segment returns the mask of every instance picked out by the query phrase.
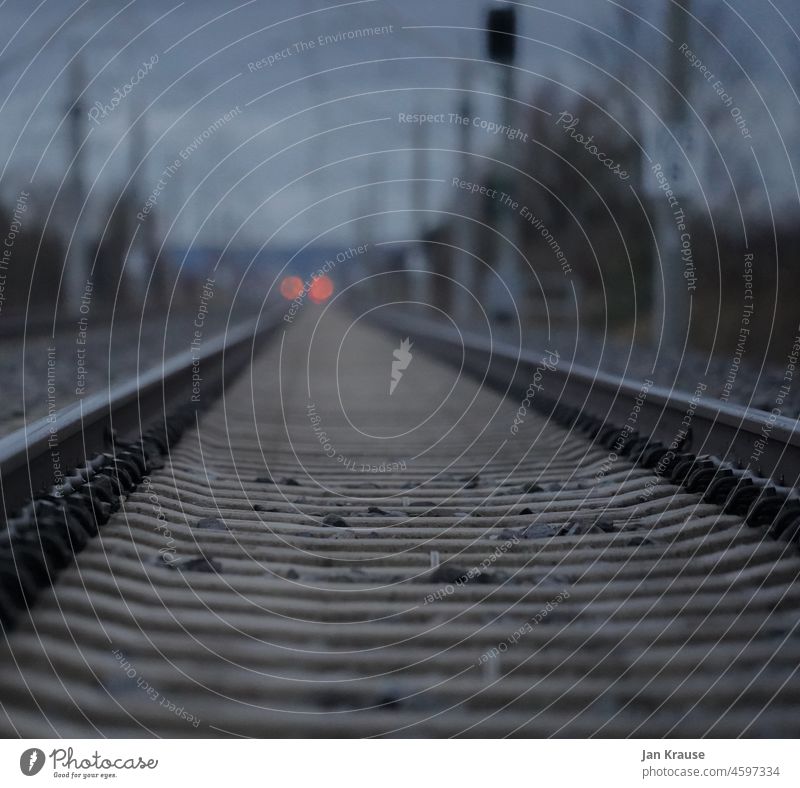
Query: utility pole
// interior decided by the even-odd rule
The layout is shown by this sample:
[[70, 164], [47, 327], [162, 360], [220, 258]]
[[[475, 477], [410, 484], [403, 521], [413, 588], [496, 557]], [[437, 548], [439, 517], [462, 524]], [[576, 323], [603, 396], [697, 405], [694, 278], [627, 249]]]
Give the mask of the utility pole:
[[[125, 240], [131, 245], [126, 266], [129, 291], [125, 295], [131, 303], [141, 308], [144, 303], [144, 296], [150, 271], [150, 254], [152, 245], [155, 216], [150, 216], [147, 221], [140, 225], [137, 233], [135, 215], [140, 210], [139, 203], [141, 191], [138, 187], [145, 164], [146, 142], [145, 116], [136, 121], [137, 110], [135, 102], [130, 103], [129, 138], [129, 163], [128, 167], [131, 179], [127, 189], [128, 193], [123, 202], [123, 209], [127, 212], [125, 224]], [[136, 232], [136, 241], [131, 241]]]
[[[473, 311], [473, 299], [469, 292], [474, 292], [474, 286], [478, 279], [475, 275], [476, 267], [482, 264], [473, 256], [477, 251], [474, 247], [475, 232], [472, 222], [471, 209], [474, 197], [464, 194], [457, 200], [456, 211], [462, 204], [464, 217], [455, 219], [455, 248], [453, 256], [457, 261], [453, 276], [462, 286], [454, 285], [456, 318], [461, 322], [469, 322]], [[471, 81], [470, 77], [469, 60], [461, 63], [460, 74], [460, 94], [458, 106], [458, 113], [462, 119], [459, 129], [459, 142], [461, 171], [458, 177], [471, 181], [470, 174], [473, 168], [471, 153], [471, 99], [469, 91]]]
[[[359, 244], [366, 244], [368, 248], [367, 256], [359, 256], [348, 262], [342, 268], [341, 273], [337, 272], [343, 283], [349, 284], [361, 280], [364, 276], [384, 269], [380, 264], [384, 254], [381, 247], [376, 246], [376, 242], [382, 241], [383, 217], [369, 215], [385, 209], [385, 186], [371, 185], [387, 179], [385, 172], [386, 161], [382, 154], [372, 153], [365, 161], [360, 170], [364, 172], [362, 188], [357, 192], [357, 200], [359, 221], [355, 225], [357, 232], [355, 240]], [[380, 277], [375, 280], [381, 298], [387, 297], [386, 282], [390, 280], [384, 277]], [[403, 275], [399, 274], [400, 279], [406, 280]]]
[[[493, 258], [487, 261], [494, 269], [496, 275], [491, 277], [488, 296], [490, 316], [494, 320], [510, 318], [512, 308], [506, 288], [516, 297], [521, 294], [518, 253], [510, 246], [519, 238], [519, 219], [509, 203], [519, 198], [515, 193], [518, 180], [513, 169], [518, 161], [516, 142], [508, 142], [499, 157], [509, 166], [498, 166], [495, 185], [498, 195], [492, 206], [496, 218], [495, 227], [498, 234], [492, 241]], [[487, 17], [487, 46], [489, 57], [498, 64], [502, 110], [502, 123], [508, 128], [515, 128], [515, 72], [513, 66], [516, 50], [516, 19], [515, 8], [509, 4], [489, 10]], [[508, 195], [509, 201], [502, 200], [502, 193]]]
[[89, 275], [89, 246], [86, 218], [80, 214], [86, 197], [85, 178], [85, 156], [84, 135], [86, 114], [81, 96], [84, 86], [84, 74], [80, 54], [76, 54], [70, 72], [70, 84], [69, 95], [72, 100], [68, 105], [69, 118], [68, 122], [71, 159], [71, 165], [67, 188], [67, 197], [69, 221], [66, 234], [72, 235], [67, 256], [64, 276], [65, 286], [64, 304], [66, 313], [71, 316], [78, 316], [82, 298], [87, 289], [87, 282]]
[[[671, 40], [667, 45], [665, 73], [667, 82], [663, 84], [662, 103], [663, 125], [673, 134], [685, 152], [680, 151], [667, 132], [658, 132], [654, 163], [662, 163], [664, 174], [679, 203], [678, 209], [686, 210], [689, 181], [692, 172], [686, 159], [689, 142], [689, 125], [688, 96], [690, 71], [679, 47], [688, 40], [691, 0], [667, 0], [667, 34]], [[657, 253], [653, 268], [653, 304], [652, 337], [668, 354], [678, 354], [682, 351], [689, 327], [689, 312], [690, 296], [683, 270], [681, 233], [676, 222], [675, 207], [670, 205], [663, 192], [655, 187], [655, 174], [645, 171], [654, 210]], [[660, 254], [661, 272], [657, 269]]]
[[426, 168], [427, 162], [426, 147], [427, 137], [425, 124], [413, 124], [412, 129], [412, 179], [410, 193], [412, 209], [417, 212], [411, 214], [412, 222], [416, 229], [417, 240], [409, 251], [406, 264], [409, 269], [411, 300], [429, 303], [431, 291], [427, 255], [424, 242], [427, 227], [428, 185], [425, 179], [428, 175]]

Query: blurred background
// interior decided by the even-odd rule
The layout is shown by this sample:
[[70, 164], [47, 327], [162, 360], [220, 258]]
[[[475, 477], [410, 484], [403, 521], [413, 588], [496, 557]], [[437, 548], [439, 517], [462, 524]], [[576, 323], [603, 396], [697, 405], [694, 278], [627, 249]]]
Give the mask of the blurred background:
[[[426, 316], [532, 349], [557, 348], [564, 359], [691, 390], [703, 379], [716, 396], [769, 409], [798, 335], [798, 180], [800, 9], [794, 0], [543, 0], [533, 3], [480, 0], [310, 2], [147, 1], [7, 0], [0, 9], [0, 193], [4, 242], [0, 271], [0, 368], [7, 385], [6, 431], [148, 368], [275, 304], [306, 311], [341, 303], [359, 314], [389, 301], [422, 302]], [[53, 378], [54, 401], [42, 394]]]

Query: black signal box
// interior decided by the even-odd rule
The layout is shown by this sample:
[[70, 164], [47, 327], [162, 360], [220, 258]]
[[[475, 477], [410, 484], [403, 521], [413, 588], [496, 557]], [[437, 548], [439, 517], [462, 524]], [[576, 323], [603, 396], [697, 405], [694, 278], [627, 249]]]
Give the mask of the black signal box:
[[515, 9], [510, 6], [492, 9], [488, 12], [486, 25], [487, 31], [487, 45], [489, 57], [493, 60], [503, 63], [510, 64], [514, 60], [516, 40], [516, 20]]

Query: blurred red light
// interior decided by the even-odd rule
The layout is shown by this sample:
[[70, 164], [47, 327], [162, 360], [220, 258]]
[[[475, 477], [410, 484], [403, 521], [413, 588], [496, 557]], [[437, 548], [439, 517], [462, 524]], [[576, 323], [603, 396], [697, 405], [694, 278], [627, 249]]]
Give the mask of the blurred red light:
[[314, 278], [311, 283], [309, 290], [309, 297], [311, 301], [317, 304], [323, 303], [329, 299], [333, 293], [334, 289], [332, 280], [327, 275], [323, 275]]
[[303, 291], [303, 283], [301, 278], [297, 276], [287, 276], [281, 281], [280, 288], [280, 293], [285, 299], [290, 301], [301, 296]]

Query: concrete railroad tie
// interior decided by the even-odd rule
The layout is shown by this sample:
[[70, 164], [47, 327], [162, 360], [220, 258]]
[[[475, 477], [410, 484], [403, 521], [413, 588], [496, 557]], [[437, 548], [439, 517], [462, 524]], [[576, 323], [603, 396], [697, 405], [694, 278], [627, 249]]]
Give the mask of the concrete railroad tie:
[[301, 314], [203, 416], [199, 430], [188, 430], [162, 468], [137, 490], [0, 646], [0, 733], [25, 736], [394, 735], [798, 736], [800, 554], [759, 536], [733, 516], [662, 480], [643, 498], [654, 476], [622, 459], [607, 467], [608, 452], [530, 412], [516, 436], [508, 430], [520, 405], [410, 348], [414, 357], [389, 395], [393, 353], [402, 341], [335, 314], [313, 336], [314, 322]]

